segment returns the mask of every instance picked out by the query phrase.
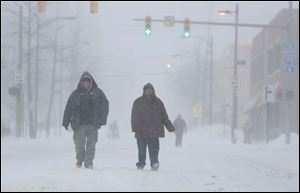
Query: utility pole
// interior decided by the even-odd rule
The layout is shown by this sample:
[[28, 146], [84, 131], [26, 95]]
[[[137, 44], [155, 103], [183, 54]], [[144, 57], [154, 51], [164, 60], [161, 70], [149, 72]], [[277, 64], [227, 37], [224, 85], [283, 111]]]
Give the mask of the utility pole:
[[206, 112], [207, 107], [206, 102], [206, 96], [207, 80], [207, 69], [209, 61], [209, 50], [210, 46], [208, 42], [206, 42], [206, 46], [205, 61], [203, 73], [203, 77], [202, 94], [202, 101], [203, 105], [202, 110], [203, 108], [202, 112], [203, 112], [202, 114], [201, 125], [204, 126], [206, 122], [207, 118], [206, 120], [207, 115], [206, 114], [207, 110]]
[[36, 18], [37, 16], [37, 27], [36, 44], [36, 60], [35, 83], [35, 106], [34, 123], [34, 127], [36, 132], [37, 132], [38, 124], [38, 114], [39, 90], [39, 74], [40, 58], [40, 54], [39, 56], [40, 50], [40, 16], [38, 11]]
[[16, 137], [21, 137], [24, 130], [24, 110], [23, 91], [23, 81], [22, 79], [24, 79], [23, 72], [23, 7], [21, 6], [19, 6], [19, 29], [18, 48], [18, 60], [17, 73], [20, 77], [21, 76], [21, 80], [18, 81], [18, 86], [19, 90], [18, 94], [16, 98]]
[[31, 54], [31, 27], [32, 11], [31, 2], [28, 2], [28, 70], [27, 74], [28, 82], [28, 103], [29, 109], [28, 107], [29, 130], [29, 137], [32, 138], [36, 138], [36, 133], [34, 129], [33, 120], [33, 106], [32, 93], [31, 76]]
[[[196, 99], [197, 100], [192, 100], [192, 102], [196, 101], [195, 102], [197, 105], [200, 101], [201, 91], [200, 87], [201, 88], [200, 84], [201, 82], [201, 46], [200, 48], [199, 53], [199, 57], [197, 54], [196, 63], [197, 70], [196, 73], [196, 88], [197, 86], [196, 93]], [[199, 123], [199, 117], [197, 117], [197, 128], [200, 124]]]
[[212, 125], [213, 119], [213, 38], [211, 35], [210, 42], [210, 96], [209, 113], [209, 124]]
[[[239, 6], [240, 5], [236, 4], [235, 15], [235, 34], [234, 53], [234, 68], [233, 79], [236, 83], [238, 79], [237, 74], [237, 65], [238, 47], [238, 28], [239, 10]], [[233, 103], [233, 115], [232, 119], [233, 119], [231, 131], [231, 137], [232, 143], [236, 143], [235, 134], [235, 129], [237, 128], [238, 120], [238, 100], [237, 91], [237, 87], [234, 87], [233, 90], [233, 99], [232, 97]]]

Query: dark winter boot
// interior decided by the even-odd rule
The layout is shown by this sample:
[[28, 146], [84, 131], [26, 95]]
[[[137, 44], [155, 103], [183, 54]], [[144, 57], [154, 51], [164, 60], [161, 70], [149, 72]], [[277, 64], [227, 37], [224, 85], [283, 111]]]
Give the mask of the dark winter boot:
[[84, 167], [87, 169], [93, 169], [93, 165], [89, 165]]
[[153, 171], [157, 171], [159, 168], [159, 163], [154, 163], [151, 167], [151, 168]]
[[143, 170], [145, 166], [145, 164], [140, 164], [139, 162], [135, 164], [137, 165], [136, 166], [138, 170]]
[[77, 162], [76, 164], [76, 168], [81, 168], [82, 166], [82, 162]]

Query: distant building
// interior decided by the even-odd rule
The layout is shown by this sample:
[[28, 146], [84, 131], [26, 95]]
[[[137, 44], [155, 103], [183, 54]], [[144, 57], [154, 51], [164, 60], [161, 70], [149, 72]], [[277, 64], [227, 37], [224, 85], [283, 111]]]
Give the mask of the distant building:
[[[284, 64], [284, 46], [288, 41], [287, 30], [273, 29], [262, 29], [254, 39], [251, 54], [251, 68], [250, 99], [245, 107], [244, 112], [248, 114], [254, 130], [253, 137], [258, 140], [262, 140], [266, 138], [267, 128], [267, 110], [264, 95], [264, 90], [265, 86], [272, 86], [273, 88], [275, 98], [274, 102], [270, 103], [269, 124], [269, 133], [271, 138], [275, 137], [284, 132], [285, 129], [286, 109], [285, 93], [286, 87], [284, 79], [288, 76], [291, 78], [291, 84], [289, 89], [292, 94], [291, 109], [287, 116], [290, 116], [292, 124], [291, 126], [293, 131], [299, 133], [299, 9], [292, 11], [293, 20], [292, 21], [292, 29], [291, 40], [296, 45], [295, 68], [292, 73], [287, 73]], [[275, 17], [269, 24], [272, 25], [287, 25], [288, 21], [288, 10], [284, 9], [278, 13]]]

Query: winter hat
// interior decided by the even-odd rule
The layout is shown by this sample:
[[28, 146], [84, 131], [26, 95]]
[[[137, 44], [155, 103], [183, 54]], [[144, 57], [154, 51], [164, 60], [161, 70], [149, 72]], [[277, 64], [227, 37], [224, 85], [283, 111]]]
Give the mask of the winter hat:
[[88, 75], [84, 75], [81, 80], [82, 82], [85, 81], [90, 81], [91, 83], [91, 77]]
[[81, 86], [83, 89], [83, 82], [85, 81], [89, 81], [90, 85], [88, 90], [90, 90], [92, 86], [92, 76], [91, 78], [90, 74], [86, 73], [85, 72], [81, 78]]
[[147, 83], [143, 88], [144, 93], [146, 89], [147, 90], [149, 88], [151, 88], [154, 92], [154, 88], [152, 84], [151, 83]]

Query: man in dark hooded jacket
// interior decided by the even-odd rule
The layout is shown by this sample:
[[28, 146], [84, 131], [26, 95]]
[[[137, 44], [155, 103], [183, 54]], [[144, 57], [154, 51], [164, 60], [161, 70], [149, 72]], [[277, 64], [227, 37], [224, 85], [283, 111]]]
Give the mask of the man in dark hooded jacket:
[[95, 147], [98, 140], [98, 130], [101, 126], [106, 125], [107, 118], [109, 109], [109, 103], [105, 95], [102, 90], [98, 88], [97, 84], [89, 72], [84, 72], [81, 77], [76, 90], [74, 91], [69, 98], [65, 108], [63, 120], [63, 125], [67, 131], [70, 122], [72, 128], [74, 132], [73, 138], [75, 145], [77, 163], [76, 161], [76, 167], [80, 168], [84, 162], [85, 168], [93, 169], [93, 162], [95, 155]]
[[136, 163], [137, 169], [143, 169], [146, 164], [146, 150], [148, 145], [148, 151], [149, 151], [151, 166], [152, 170], [158, 170], [159, 166], [158, 156], [159, 152], [159, 138], [165, 137], [164, 126], [166, 127], [169, 132], [175, 131], [174, 127], [168, 117], [166, 110], [162, 101], [155, 95], [155, 91], [153, 86], [149, 83], [144, 86], [143, 91], [143, 95], [135, 100], [132, 108], [131, 123], [132, 127], [132, 131], [135, 132], [135, 136], [137, 140], [138, 152], [138, 157], [139, 161]]

